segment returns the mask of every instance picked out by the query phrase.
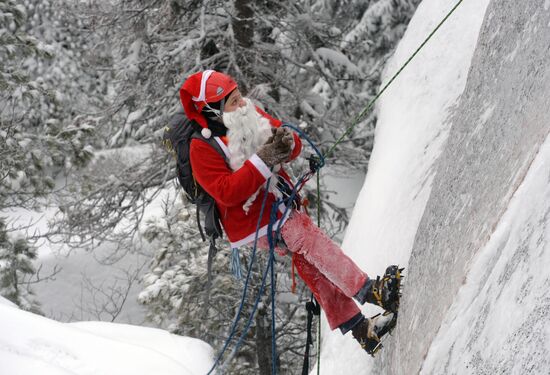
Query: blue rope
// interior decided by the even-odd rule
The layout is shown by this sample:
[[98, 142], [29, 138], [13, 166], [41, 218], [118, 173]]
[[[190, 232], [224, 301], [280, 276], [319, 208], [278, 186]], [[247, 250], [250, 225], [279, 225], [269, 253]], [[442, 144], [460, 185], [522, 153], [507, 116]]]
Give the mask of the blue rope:
[[311, 156], [307, 159], [309, 160], [310, 176], [325, 166], [325, 158], [321, 152], [313, 142], [301, 129], [294, 125], [286, 122], [281, 125], [285, 128], [289, 128], [295, 131], [299, 136], [307, 141], [313, 150], [317, 154], [317, 158]]
[[[268, 195], [268, 191], [267, 188], [262, 201], [260, 213], [257, 224], [256, 231], [252, 253], [248, 268], [247, 275], [245, 281], [243, 292], [240, 304], [234, 321], [228, 337], [222, 349], [218, 355], [215, 362], [212, 367], [208, 372], [207, 375], [210, 375], [220, 362], [224, 354], [228, 347], [231, 340], [235, 334], [237, 325], [240, 319], [246, 298], [251, 274], [252, 274], [252, 267], [254, 263], [256, 255], [258, 236], [260, 226], [262, 217], [265, 210], [266, 203]], [[266, 185], [269, 186], [270, 179], [268, 179]]]
[[269, 270], [273, 268], [274, 262], [274, 252], [270, 250], [270, 253], [268, 261], [262, 277], [262, 282], [257, 296], [250, 315], [246, 325], [243, 331], [232, 352], [231, 358], [233, 358], [240, 348], [252, 324], [253, 319], [259, 305], [259, 303], [265, 289], [265, 286]]
[[[275, 313], [276, 309], [275, 298], [275, 292], [276, 288], [275, 281], [274, 268], [272, 264], [271, 271], [271, 313], [272, 323], [271, 327], [272, 341], [272, 374], [276, 375], [277, 371], [277, 367], [276, 366], [277, 362], [276, 339], [276, 326]], [[275, 238], [273, 236], [273, 226], [277, 220], [277, 213], [281, 200], [276, 200], [272, 205], [270, 219], [268, 226], [267, 235], [270, 254], [274, 257], [275, 248], [277, 239], [280, 239], [278, 231]], [[279, 222], [279, 228], [285, 216], [284, 213]], [[291, 205], [292, 200], [290, 200], [286, 208]]]
[[[272, 340], [272, 374], [276, 375], [277, 371], [276, 331], [276, 303], [275, 299], [276, 289], [274, 270], [274, 250], [277, 242], [281, 237], [281, 230], [283, 222], [283, 218], [287, 215], [298, 192], [301, 188], [314, 173], [324, 166], [325, 162], [324, 158], [322, 154], [311, 140], [297, 127], [287, 123], [285, 123], [281, 126], [290, 128], [297, 132], [299, 136], [307, 141], [317, 154], [318, 160], [310, 159], [310, 170], [299, 178], [297, 183], [294, 186], [289, 196], [282, 200], [276, 200], [273, 204], [271, 209], [270, 220], [268, 225], [267, 236], [269, 244], [270, 257], [268, 267], [271, 271], [271, 312], [272, 324], [271, 328]], [[273, 227], [277, 221], [277, 213], [280, 203], [285, 204], [285, 209], [274, 232]], [[260, 294], [263, 293], [263, 289], [264, 283], [262, 283], [262, 288]]]
[[298, 133], [299, 136], [307, 141], [317, 155], [319, 159], [319, 163], [317, 170], [321, 168], [325, 165], [325, 159], [323, 155], [316, 146], [306, 134], [300, 129], [296, 126], [292, 124], [288, 123], [284, 123], [283, 122], [282, 127], [286, 127], [291, 129]]
[[275, 282], [274, 266], [273, 262], [274, 258], [274, 247], [272, 250], [270, 245], [270, 252], [272, 261], [271, 268], [271, 305], [272, 309], [271, 313], [272, 321], [271, 329], [272, 339], [272, 374], [276, 375], [277, 369], [277, 359], [276, 338], [276, 324], [275, 315], [276, 307], [275, 298], [276, 286]]
[[[262, 282], [252, 310], [246, 325], [232, 352], [230, 359], [233, 358], [240, 348], [249, 330], [260, 300], [264, 292], [268, 272], [270, 272], [271, 280], [271, 310], [272, 325], [271, 329], [272, 337], [272, 374], [276, 375], [277, 370], [276, 331], [276, 323], [275, 319], [276, 307], [276, 303], [275, 299], [276, 289], [274, 266], [274, 257], [276, 241], [280, 238], [280, 232], [282, 227], [283, 219], [288, 213], [297, 194], [300, 189], [315, 172], [325, 165], [325, 160], [322, 154], [310, 139], [298, 127], [285, 123], [281, 126], [293, 129], [298, 133], [300, 137], [305, 139], [314, 150], [317, 155], [318, 160], [310, 159], [310, 171], [303, 175], [294, 186], [289, 196], [284, 200], [276, 200], [271, 207], [270, 218], [268, 225], [267, 235], [269, 243], [269, 258], [262, 276]], [[271, 178], [269, 178], [265, 185], [266, 187], [257, 224], [251, 258], [249, 263], [242, 296], [241, 301], [228, 337], [214, 364], [207, 374], [210, 375], [214, 369], [218, 366], [230, 343], [236, 332], [236, 328], [242, 314], [248, 290], [252, 267], [255, 261], [257, 249], [257, 244], [261, 222], [265, 209], [267, 198], [269, 194], [268, 186]], [[242, 278], [238, 249], [232, 249], [232, 268], [239, 279]], [[285, 203], [285, 209], [275, 231], [275, 238], [273, 238], [273, 227], [277, 221], [277, 213], [279, 205]]]
[[[284, 202], [277, 200], [272, 204], [270, 215], [270, 220], [268, 224], [267, 236], [269, 241], [270, 253], [268, 261], [262, 277], [262, 281], [250, 315], [245, 327], [231, 354], [230, 359], [234, 357], [240, 348], [250, 328], [261, 298], [264, 292], [268, 273], [271, 270], [271, 289], [272, 309], [271, 313], [272, 319], [272, 374], [276, 375], [276, 357], [277, 359], [276, 346], [275, 297], [276, 291], [274, 268], [274, 250], [276, 242], [273, 237], [273, 227], [277, 219], [277, 213], [279, 205]], [[235, 320], [228, 338], [214, 365], [208, 373], [209, 375], [216, 368], [220, 361], [236, 331], [236, 327], [241, 315], [250, 277], [252, 265], [254, 261], [257, 248], [257, 242], [259, 229], [259, 225], [256, 232], [252, 256], [249, 266], [244, 288], [243, 297]], [[262, 204], [259, 223], [265, 210], [266, 197], [269, 193], [267, 189]], [[291, 203], [297, 192], [297, 184], [287, 200]], [[279, 238], [283, 220], [280, 220], [276, 230], [276, 238]], [[284, 217], [291, 206], [289, 203], [285, 208]], [[269, 179], [266, 185], [269, 186]]]
[[237, 353], [241, 347], [250, 328], [261, 298], [265, 290], [265, 288], [268, 272], [270, 272], [271, 278], [272, 318], [272, 374], [276, 375], [276, 360], [277, 356], [276, 349], [275, 322], [275, 287], [274, 264], [275, 259], [273, 235], [273, 226], [277, 219], [277, 210], [281, 201], [277, 200], [272, 204], [270, 215], [270, 220], [268, 224], [267, 235], [269, 243], [269, 256], [266, 267], [263, 273], [261, 285], [254, 303], [251, 313], [243, 331], [232, 352], [230, 359], [232, 359]]

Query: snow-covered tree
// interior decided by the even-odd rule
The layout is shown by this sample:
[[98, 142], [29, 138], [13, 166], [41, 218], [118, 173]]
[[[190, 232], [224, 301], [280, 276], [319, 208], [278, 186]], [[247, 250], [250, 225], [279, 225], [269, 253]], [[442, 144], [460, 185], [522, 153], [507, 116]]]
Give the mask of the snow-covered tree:
[[39, 304], [34, 300], [32, 291], [30, 289], [28, 281], [36, 272], [32, 262], [36, 257], [36, 248], [30, 245], [26, 239], [20, 237], [13, 240], [9, 238], [4, 220], [0, 217], [0, 294], [23, 309], [37, 313], [40, 313]]
[[[185, 304], [199, 307], [200, 298], [205, 298], [206, 284], [199, 286], [198, 290], [191, 290], [190, 279], [196, 275], [202, 276], [206, 275], [206, 265], [208, 249], [208, 244], [202, 243], [196, 222], [193, 207], [184, 207], [179, 200], [173, 197], [168, 197], [163, 206], [163, 216], [150, 219], [146, 224], [146, 228], [143, 233], [145, 239], [152, 243], [156, 250], [149, 272], [144, 278], [145, 289], [140, 294], [139, 301], [149, 307], [149, 319], [158, 324], [168, 327], [173, 330], [182, 330], [195, 331], [189, 327], [177, 327], [177, 323], [180, 319], [182, 313], [188, 315], [191, 311], [181, 308]], [[201, 335], [199, 328], [198, 332], [193, 332], [197, 337]]]
[[[92, 143], [103, 150], [98, 155], [129, 146], [143, 151], [132, 160], [106, 164], [97, 156], [92, 166], [74, 175], [78, 185], [64, 197], [62, 207], [63, 216], [54, 230], [70, 243], [95, 245], [99, 241], [113, 241], [131, 251], [144, 213], [150, 203], [175, 176], [171, 156], [159, 146], [163, 129], [173, 111], [179, 107], [178, 89], [186, 76], [200, 70], [211, 68], [227, 72], [234, 76], [247, 95], [257, 99], [276, 116], [300, 125], [311, 138], [325, 150], [335, 141], [377, 91], [383, 66], [402, 34], [419, 0], [273, 1], [236, 0], [232, 2], [181, 0], [162, 2], [154, 0], [120, 0], [91, 3], [84, 7], [86, 17], [80, 18], [82, 29], [95, 35], [86, 46], [97, 54], [83, 59], [89, 72], [95, 72], [99, 80], [92, 90], [102, 89], [102, 101], [94, 101], [98, 109], [94, 117], [87, 116], [81, 121], [96, 130]], [[180, 332], [205, 338], [218, 345], [234, 313], [240, 289], [226, 279], [227, 272], [215, 274], [209, 300], [217, 302], [206, 306], [205, 277], [207, 249], [198, 239], [194, 224], [193, 208], [174, 205], [160, 221], [149, 223], [145, 236], [155, 244], [156, 254], [140, 300], [149, 306], [152, 320]], [[332, 166], [346, 166], [348, 170], [366, 167], [372, 145], [375, 117], [371, 115], [360, 123], [335, 152], [329, 162]], [[290, 303], [287, 310], [278, 312], [284, 327], [293, 327], [289, 317], [301, 315]], [[254, 363], [254, 355], [243, 354], [243, 360], [236, 363], [245, 371], [245, 362]], [[213, 268], [228, 264], [226, 251], [226, 256], [217, 256]], [[346, 217], [345, 212], [336, 209], [342, 225]], [[248, 338], [243, 353], [255, 346]], [[283, 358], [281, 368], [288, 362]]]
[[10, 0], [1, 0], [0, 5], [0, 119], [0, 134], [2, 174], [0, 178], [0, 207], [11, 206], [37, 206], [36, 198], [46, 195], [54, 187], [54, 179], [58, 173], [67, 173], [73, 169], [86, 163], [93, 154], [89, 139], [94, 129], [94, 118], [84, 112], [94, 93], [80, 62], [82, 57], [78, 51], [87, 49], [84, 43], [85, 35], [80, 35], [81, 44], [75, 45], [70, 36], [79, 27], [69, 3], [55, 4], [45, 1], [27, 0], [16, 3]]
[[[213, 259], [212, 268], [208, 276], [208, 259], [209, 245], [202, 242], [197, 228], [194, 208], [187, 208], [180, 202], [166, 199], [163, 216], [150, 220], [144, 233], [145, 237], [154, 245], [156, 250], [149, 272], [144, 278], [145, 289], [140, 294], [139, 301], [148, 307], [150, 320], [177, 333], [202, 339], [213, 344], [217, 348], [223, 347], [242, 297], [243, 283], [234, 277], [230, 269], [230, 252], [221, 245], [220, 251]], [[305, 338], [304, 306], [307, 295], [304, 285], [300, 283], [297, 295], [291, 295], [289, 278], [290, 262], [280, 259], [277, 267], [278, 291], [284, 298], [278, 298], [277, 316], [278, 364], [282, 372], [294, 373], [301, 364], [300, 357]], [[270, 297], [266, 296], [261, 299], [260, 307], [242, 348], [234, 359], [228, 362], [226, 369], [232, 373], [255, 374], [265, 365], [265, 358], [271, 360], [271, 340]], [[259, 291], [259, 282], [267, 257], [267, 252], [258, 250], [257, 266], [253, 270], [252, 282], [233, 344], [240, 335], [253, 307], [254, 299]], [[267, 372], [259, 371], [262, 375], [272, 373], [270, 364]], [[250, 255], [250, 249], [243, 249], [240, 253]], [[248, 260], [248, 256], [243, 256], [244, 260]]]
[[[227, 71], [234, 76], [245, 89], [279, 117], [305, 126], [305, 130], [325, 151], [374, 94], [379, 84], [380, 70], [405, 28], [418, 2], [414, 0], [381, 0], [369, 2], [349, 1], [344, 4], [329, 1], [305, 2], [254, 2], [240, 1], [229, 3], [215, 0], [201, 3], [181, 0], [161, 3], [153, 0], [127, 0], [101, 3], [90, 14], [85, 27], [101, 36], [93, 48], [102, 51], [111, 48], [112, 65], [108, 65], [113, 77], [109, 84], [109, 105], [97, 119], [102, 143], [116, 147], [137, 142], [151, 145], [157, 151], [163, 127], [174, 109], [179, 106], [178, 89], [186, 75], [202, 69], [211, 68]], [[88, 207], [83, 207], [84, 200], [77, 199], [74, 205], [67, 201], [66, 210], [70, 219], [63, 222], [71, 228], [59, 231], [85, 237], [107, 234], [118, 220], [128, 214], [138, 217], [143, 205], [146, 189], [161, 186], [171, 177], [169, 156], [153, 151], [153, 157], [144, 160], [139, 166], [118, 172], [110, 182], [92, 174], [87, 184], [94, 195], [85, 194]], [[374, 132], [373, 116], [363, 121], [338, 148], [329, 162], [332, 166], [344, 165], [347, 169], [364, 167], [368, 161]], [[349, 7], [363, 12], [350, 18]], [[102, 209], [101, 220], [90, 221], [89, 218], [97, 218]], [[97, 215], [83, 214], [93, 210]]]
[[21, 66], [21, 60], [30, 56], [47, 56], [41, 48], [37, 40], [24, 31], [24, 26], [26, 19], [25, 8], [10, 0], [0, 0], [0, 7], [0, 147], [0, 163], [1, 167], [0, 184], [0, 208], [8, 206], [29, 204], [36, 195], [41, 195], [48, 191], [53, 185], [53, 181], [42, 173], [43, 165], [41, 160], [27, 150], [32, 140], [23, 134], [20, 122], [23, 115], [14, 110], [18, 103], [24, 102], [29, 103], [40, 94]]

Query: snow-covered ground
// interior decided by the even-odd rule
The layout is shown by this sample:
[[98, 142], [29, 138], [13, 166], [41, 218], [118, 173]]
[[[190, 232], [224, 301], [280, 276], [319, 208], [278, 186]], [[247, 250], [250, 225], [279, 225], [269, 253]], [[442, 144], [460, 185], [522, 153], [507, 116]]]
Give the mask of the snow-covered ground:
[[209, 345], [199, 340], [170, 334], [162, 330], [119, 324], [99, 322], [87, 322], [71, 324], [57, 322], [37, 315], [22, 311], [0, 296], [0, 373], [8, 375], [26, 375], [30, 374], [53, 375], [77, 374], [82, 375], [123, 375], [156, 374], [171, 375], [204, 375], [212, 365], [213, 350]]

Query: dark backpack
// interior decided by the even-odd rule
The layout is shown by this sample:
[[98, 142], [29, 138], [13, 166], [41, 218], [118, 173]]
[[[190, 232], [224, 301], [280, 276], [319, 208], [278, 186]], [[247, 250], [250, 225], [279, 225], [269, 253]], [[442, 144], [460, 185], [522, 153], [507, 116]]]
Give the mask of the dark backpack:
[[[202, 136], [200, 132], [196, 131], [198, 124], [194, 124], [186, 116], [182, 109], [173, 115], [165, 129], [163, 138], [163, 142], [166, 147], [172, 154], [176, 161], [177, 176], [180, 184], [184, 190], [190, 202], [197, 205], [197, 222], [202, 239], [206, 241], [205, 234], [212, 241], [224, 235], [221, 227], [219, 213], [214, 200], [198, 183], [194, 178], [190, 160], [190, 145], [192, 139], [198, 139], [209, 144], [227, 161], [225, 154], [213, 137], [207, 139]], [[204, 233], [201, 225], [200, 216], [202, 212], [204, 219]]]

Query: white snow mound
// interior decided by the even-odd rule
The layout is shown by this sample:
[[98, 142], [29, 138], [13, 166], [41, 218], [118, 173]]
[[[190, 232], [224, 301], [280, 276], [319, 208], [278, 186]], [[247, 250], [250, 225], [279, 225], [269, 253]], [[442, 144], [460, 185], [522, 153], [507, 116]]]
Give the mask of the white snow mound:
[[213, 364], [213, 350], [208, 344], [196, 339], [182, 337], [157, 329], [103, 322], [61, 323], [21, 310], [0, 296], [0, 353], [1, 373], [12, 375], [64, 375], [68, 374], [89, 375], [148, 375], [153, 374], [204, 375]]

